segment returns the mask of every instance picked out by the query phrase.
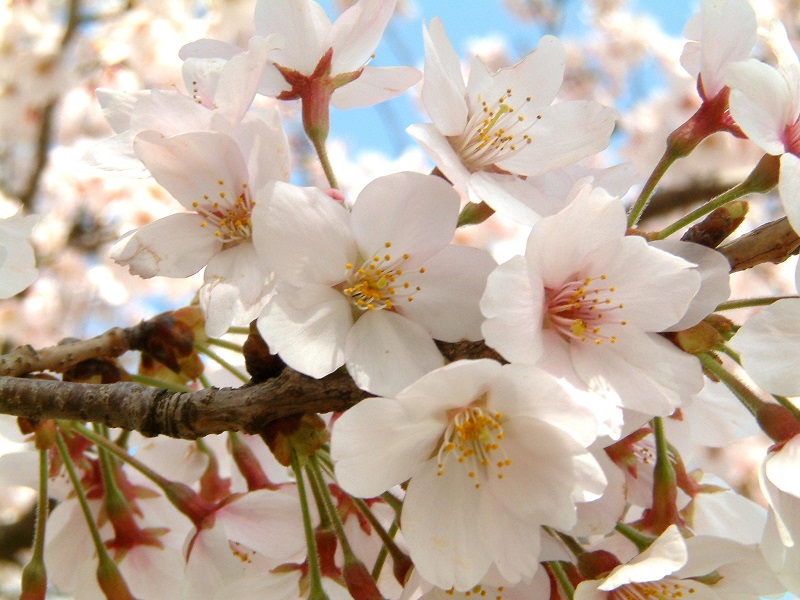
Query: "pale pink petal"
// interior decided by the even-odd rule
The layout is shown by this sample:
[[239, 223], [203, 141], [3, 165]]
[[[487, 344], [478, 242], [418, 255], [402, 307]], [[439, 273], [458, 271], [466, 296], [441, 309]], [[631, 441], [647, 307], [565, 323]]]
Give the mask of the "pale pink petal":
[[103, 115], [116, 134], [118, 134], [129, 129], [131, 116], [136, 102], [143, 96], [150, 93], [149, 91], [137, 91], [133, 92], [117, 90], [109, 88], [96, 88], [95, 95], [101, 107]]
[[[501, 69], [491, 77], [491, 87], [487, 89], [477, 90], [470, 75], [470, 97], [475, 97], [476, 93], [480, 93], [482, 98], [487, 100], [491, 103], [502, 97], [507, 103], [515, 108], [515, 113], [524, 114], [526, 119], [536, 118], [536, 112], [550, 105], [555, 98], [562, 84], [566, 62], [566, 51], [562, 42], [556, 37], [545, 35], [539, 41], [536, 48], [525, 56], [521, 61], [510, 67]], [[536, 133], [536, 126], [532, 131]]]
[[800, 300], [792, 299], [784, 299], [764, 308], [757, 314], [749, 318], [741, 327], [731, 342], [732, 346], [741, 354], [742, 364], [750, 377], [762, 388], [772, 393], [789, 396], [800, 395], [800, 325]]
[[601, 188], [594, 188], [584, 179], [575, 184], [571, 193], [572, 201], [559, 213], [541, 220], [534, 225], [527, 244], [526, 257], [531, 270], [539, 273], [546, 286], [554, 288], [562, 284], [575, 273], [582, 269], [587, 256], [595, 251], [597, 247], [610, 242], [618, 242], [623, 237], [626, 227], [625, 211], [621, 202]]
[[184, 45], [179, 51], [179, 57], [183, 60], [190, 58], [215, 58], [230, 59], [243, 52], [242, 48], [230, 43], [214, 39], [205, 38], [199, 39]]
[[262, 38], [274, 33], [283, 37], [284, 45], [272, 55], [271, 59], [278, 64], [295, 70], [306, 75], [310, 75], [323, 55], [329, 49], [328, 34], [331, 28], [331, 22], [323, 8], [312, 0], [260, 0], [256, 3], [254, 19], [256, 31]]
[[335, 74], [355, 71], [364, 66], [369, 60], [381, 39], [395, 8], [396, 0], [360, 0], [339, 15], [328, 33], [327, 43], [333, 50], [331, 72]]
[[778, 186], [779, 194], [786, 214], [790, 224], [795, 231], [800, 231], [800, 158], [793, 154], [787, 153], [781, 156], [780, 161], [780, 176]]
[[674, 240], [662, 240], [651, 242], [650, 246], [663, 250], [680, 257], [698, 266], [696, 270], [701, 277], [699, 290], [692, 300], [684, 316], [675, 324], [663, 331], [679, 331], [694, 326], [715, 310], [718, 305], [728, 299], [730, 294], [730, 264], [724, 255], [708, 247], [693, 243]]
[[424, 124], [412, 124], [405, 130], [426, 152], [442, 172], [453, 184], [457, 190], [465, 192], [469, 189], [470, 171], [464, 166], [461, 156], [454, 150], [449, 141], [437, 128], [434, 124], [428, 123]]
[[417, 266], [450, 243], [455, 231], [459, 207], [459, 198], [450, 185], [439, 177], [409, 172], [401, 172], [378, 178], [369, 183], [359, 195], [351, 214], [352, 230], [359, 248], [366, 258], [374, 254], [382, 256], [387, 253], [399, 260], [406, 253], [410, 255], [407, 264]]
[[454, 136], [462, 133], [468, 121], [468, 106], [465, 97], [466, 90], [458, 57], [448, 39], [441, 22], [438, 18], [434, 18], [428, 28], [423, 27], [423, 37], [425, 48], [424, 82], [422, 88], [422, 101], [437, 130], [444, 136]]
[[118, 134], [102, 140], [91, 147], [82, 158], [83, 162], [91, 169], [102, 171], [100, 177], [106, 177], [110, 175], [121, 175], [134, 178], [148, 178], [150, 174], [139, 159], [137, 158], [133, 149], [133, 134], [130, 130]]
[[346, 412], [335, 422], [331, 440], [331, 453], [334, 461], [337, 481], [347, 492], [357, 497], [368, 498], [374, 497], [411, 478], [436, 449], [446, 426], [445, 419], [429, 417], [421, 420], [418, 415], [409, 413], [406, 406], [394, 399], [382, 398], [367, 398]]
[[368, 66], [364, 68], [360, 76], [353, 81], [336, 89], [333, 93], [331, 99], [331, 105], [338, 109], [358, 108], [371, 106], [393, 98], [403, 93], [420, 80], [421, 76], [420, 71], [412, 67], [399, 66], [379, 67]]
[[368, 311], [360, 317], [347, 335], [345, 353], [347, 369], [358, 386], [371, 393], [387, 396], [394, 395], [423, 375], [444, 364], [444, 359], [427, 331], [417, 324], [395, 313], [385, 310]]
[[800, 436], [795, 436], [787, 442], [779, 452], [776, 452], [769, 456], [765, 463], [765, 474], [774, 485], [780, 490], [797, 498], [800, 498], [800, 478], [797, 477], [797, 469], [800, 462]]
[[562, 167], [592, 155], [606, 148], [613, 132], [618, 114], [615, 110], [592, 101], [568, 101], [540, 109], [541, 118], [537, 120], [529, 131], [532, 141], [516, 154], [498, 161], [497, 165], [509, 171], [523, 175], [533, 176], [555, 168]]
[[143, 600], [155, 600], [166, 597], [173, 598], [179, 597], [182, 582], [185, 563], [179, 550], [168, 548], [161, 548], [138, 545], [126, 552], [119, 564], [119, 570], [134, 597]]
[[248, 185], [247, 168], [238, 145], [231, 137], [225, 134], [207, 131], [198, 131], [165, 138], [156, 131], [147, 131], [135, 136], [134, 147], [136, 153], [157, 181], [190, 211], [199, 204], [206, 205], [218, 198], [221, 203], [233, 203]]
[[205, 221], [200, 215], [193, 213], [180, 213], [165, 217], [136, 230], [118, 240], [110, 251], [111, 258], [123, 266], [128, 266], [132, 274], [147, 278], [157, 275], [169, 277], [187, 277], [197, 272], [205, 266], [214, 254], [223, 247], [211, 228], [200, 226]]
[[214, 106], [221, 114], [225, 115], [231, 125], [239, 123], [251, 106], [260, 82], [261, 76], [266, 65], [268, 53], [275, 48], [274, 37], [269, 39], [255, 37], [250, 40], [248, 50], [230, 58], [220, 74], [213, 98]]
[[268, 490], [258, 490], [250, 492], [227, 504], [216, 512], [216, 519], [222, 526], [228, 539], [245, 545], [268, 558], [284, 561], [303, 551], [305, 547], [301, 510], [297, 496], [287, 492]]
[[477, 203], [483, 201], [497, 212], [514, 220], [524, 225], [532, 225], [538, 221], [544, 216], [552, 215], [564, 208], [567, 195], [556, 196], [547, 193], [543, 179], [548, 173], [541, 176], [524, 179], [513, 175], [479, 172], [472, 175], [469, 181], [469, 194], [470, 200]]
[[154, 90], [138, 100], [130, 117], [130, 128], [134, 135], [144, 131], [151, 130], [158, 131], [163, 137], [197, 131], [212, 129], [213, 112], [192, 100], [189, 96], [173, 91], [166, 91]]
[[414, 295], [412, 302], [397, 303], [397, 312], [420, 324], [428, 330], [435, 339], [454, 343], [463, 339], [474, 341], [481, 339], [481, 325], [483, 318], [479, 309], [479, 302], [486, 286], [486, 279], [496, 264], [489, 254], [482, 250], [463, 246], [450, 245], [424, 263], [425, 273], [412, 273], [406, 280], [414, 287], [418, 286], [421, 290]]
[[727, 84], [731, 89], [729, 103], [731, 115], [747, 137], [769, 154], [778, 155], [784, 152], [783, 135], [790, 116], [792, 99], [785, 79], [772, 67], [754, 59], [730, 65], [728, 72]]
[[627, 564], [616, 567], [599, 587], [600, 590], [607, 591], [613, 590], [627, 583], [657, 581], [675, 572], [686, 563], [688, 556], [685, 540], [675, 525], [671, 525], [654, 541], [650, 547]]
[[444, 469], [442, 476], [437, 476], [436, 462], [432, 460], [410, 482], [404, 502], [402, 531], [415, 566], [426, 580], [441, 588], [448, 589], [452, 587], [462, 591], [471, 588], [483, 578], [492, 563], [493, 558], [479, 533], [487, 526], [481, 524], [481, 495], [475, 491], [473, 482], [458, 469]]
[[266, 306], [258, 320], [258, 330], [272, 352], [279, 354], [287, 365], [309, 376], [319, 378], [329, 374], [344, 364], [346, 336], [352, 325], [351, 304], [341, 293], [327, 286], [308, 286], [298, 289], [283, 288], [277, 293]]
[[264, 186], [270, 181], [289, 181], [291, 162], [289, 143], [281, 122], [279, 112], [276, 107], [272, 109], [262, 108], [257, 115], [248, 115], [244, 117], [239, 125], [230, 132], [231, 137], [235, 139], [241, 150], [247, 164], [247, 169], [250, 176], [249, 184], [250, 190], [256, 190]]
[[253, 240], [265, 267], [276, 272], [278, 278], [294, 285], [303, 285], [307, 283], [318, 283], [330, 286], [342, 282], [347, 271], [346, 265], [355, 259], [357, 250], [350, 228], [350, 215], [347, 210], [317, 188], [303, 188], [280, 182], [275, 182], [255, 191], [256, 205], [252, 212]]
[[[524, 257], [518, 256], [513, 258], [497, 268], [489, 275], [485, 292], [480, 302], [481, 311], [486, 318], [481, 328], [487, 344], [498, 351], [508, 360], [533, 364], [538, 361], [544, 350], [541, 334], [543, 325], [544, 307], [544, 287], [538, 275], [529, 271]], [[508, 290], [514, 290], [514, 294], [509, 294]]]

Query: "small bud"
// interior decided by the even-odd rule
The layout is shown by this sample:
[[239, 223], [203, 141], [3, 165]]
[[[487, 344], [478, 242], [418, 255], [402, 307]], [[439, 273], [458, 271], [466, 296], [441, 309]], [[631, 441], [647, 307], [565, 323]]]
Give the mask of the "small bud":
[[22, 574], [20, 600], [45, 600], [47, 588], [47, 578], [45, 566], [41, 559], [34, 556], [31, 560], [25, 567]]
[[383, 597], [370, 573], [362, 562], [354, 559], [345, 562], [343, 573], [344, 579], [348, 590], [355, 600], [383, 600]]
[[291, 464], [291, 453], [294, 448], [300, 457], [309, 457], [329, 441], [325, 423], [318, 414], [308, 413], [302, 415], [294, 415], [276, 420], [268, 424], [261, 434], [278, 462], [287, 467]]
[[688, 329], [681, 331], [668, 334], [669, 339], [677, 346], [689, 354], [696, 354], [710, 351], [716, 346], [724, 341], [722, 336], [717, 329], [707, 322], [703, 321]]
[[277, 355], [270, 352], [269, 348], [257, 329], [255, 320], [250, 323], [250, 332], [243, 345], [243, 353], [246, 370], [251, 377], [254, 383], [259, 383], [279, 375], [282, 371], [285, 365], [282, 359]]
[[603, 550], [582, 553], [578, 558], [578, 568], [580, 573], [585, 579], [594, 580], [601, 579], [612, 570], [621, 564], [620, 560], [610, 552]]
[[749, 208], [747, 201], [733, 201], [713, 211], [701, 222], [689, 228], [682, 237], [682, 241], [693, 242], [711, 248], [715, 248], [734, 232], [744, 220]]
[[778, 443], [784, 443], [796, 436], [800, 433], [800, 424], [786, 407], [775, 404], [765, 403], [758, 410], [756, 415], [757, 421], [762, 430], [774, 441]]

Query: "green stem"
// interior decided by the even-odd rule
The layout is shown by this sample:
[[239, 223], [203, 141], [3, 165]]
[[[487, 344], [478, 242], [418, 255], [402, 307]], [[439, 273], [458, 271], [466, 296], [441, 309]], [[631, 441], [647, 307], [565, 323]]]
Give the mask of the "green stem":
[[[378, 579], [382, 570], [389, 552], [387, 547], [384, 543], [379, 552], [372, 570], [371, 575], [376, 582]], [[396, 520], [392, 522], [388, 534], [392, 539], [400, 529]]]
[[195, 347], [197, 351], [207, 356], [219, 364], [225, 369], [245, 383], [249, 382], [249, 377], [245, 375], [235, 367], [206, 346], [201, 344], [196, 344]]
[[739, 354], [729, 346], [725, 344], [719, 344], [714, 348], [728, 356], [737, 363], [741, 365], [741, 358]]
[[405, 559], [405, 555], [399, 548], [394, 540], [394, 536], [398, 530], [397, 520], [395, 519], [390, 527], [389, 531], [386, 530], [365, 502], [361, 499], [352, 497], [352, 501], [368, 521], [380, 538], [383, 543], [383, 547], [381, 551], [383, 554], [383, 559], [379, 558], [374, 567], [372, 572], [373, 578], [377, 581], [386, 553], [390, 553], [396, 563]]
[[697, 356], [706, 370], [727, 386], [730, 390], [748, 410], [752, 415], [756, 416], [759, 408], [764, 404], [764, 401], [756, 395], [750, 387], [726, 369], [711, 355], [707, 353], [699, 353]]
[[380, 496], [395, 512], [399, 519], [402, 509], [402, 501], [397, 498], [389, 492], [386, 492]]
[[575, 590], [561, 562], [559, 561], [548, 561], [547, 564], [553, 574], [564, 592], [568, 600], [573, 600]]
[[21, 581], [21, 591], [20, 600], [44, 600], [46, 596], [47, 580], [46, 568], [43, 555], [45, 538], [46, 524], [49, 506], [48, 485], [48, 458], [46, 450], [39, 450], [39, 485], [36, 518], [34, 525], [34, 535], [33, 550], [30, 560], [23, 570]]
[[136, 374], [131, 375], [133, 381], [140, 384], [176, 392], [185, 393], [193, 391], [187, 386], [175, 383], [163, 381], [155, 378]]
[[334, 504], [323, 476], [320, 470], [319, 461], [315, 455], [310, 455], [306, 470], [312, 487], [316, 487], [327, 511], [340, 543], [344, 555], [345, 563], [356, 558], [345, 532], [337, 510]]
[[680, 157], [668, 148], [657, 164], [647, 181], [635, 203], [629, 210], [628, 217], [628, 227], [633, 227], [637, 224], [648, 204], [660, 180], [664, 175], [668, 168]]
[[331, 188], [338, 189], [339, 187], [328, 156], [325, 141], [324, 139], [320, 139], [320, 136], [309, 136], [315, 150], [319, 159], [327, 180]]
[[314, 529], [312, 524], [308, 501], [303, 474], [296, 451], [292, 448], [291, 455], [291, 466], [296, 478], [298, 495], [300, 501], [308, 554], [309, 600], [330, 600], [321, 585], [321, 573], [314, 535]]
[[212, 386], [209, 380], [205, 374], [201, 374], [198, 378], [201, 384], [204, 388], [208, 388]]
[[239, 327], [233, 326], [228, 328], [227, 333], [230, 334], [249, 335], [250, 331], [249, 327]]
[[206, 343], [227, 349], [235, 352], [242, 353], [242, 346], [238, 344], [225, 340], [213, 338], [208, 338]]
[[543, 526], [543, 529], [552, 537], [559, 540], [564, 543], [573, 555], [577, 558], [586, 553], [586, 551], [574, 538], [570, 536], [557, 531], [547, 526]]
[[800, 296], [796, 295], [790, 295], [786, 296], [764, 297], [745, 299], [732, 300], [720, 303], [714, 311], [720, 311], [759, 306], [766, 306], [783, 299], [800, 299]]
[[624, 523], [618, 522], [615, 527], [616, 530], [635, 545], [640, 553], [645, 551], [655, 540], [656, 538], [646, 535]]
[[727, 203], [753, 192], [752, 185], [749, 180], [745, 181], [735, 186], [729, 190], [723, 193], [661, 230], [656, 238], [661, 240], [676, 232]]

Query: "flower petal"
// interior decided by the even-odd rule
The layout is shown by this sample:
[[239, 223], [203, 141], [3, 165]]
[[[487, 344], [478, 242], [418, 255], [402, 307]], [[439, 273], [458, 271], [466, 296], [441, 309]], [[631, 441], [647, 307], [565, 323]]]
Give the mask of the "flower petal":
[[352, 325], [352, 316], [349, 303], [341, 293], [327, 286], [308, 286], [301, 288], [281, 288], [265, 307], [257, 322], [258, 330], [272, 352], [278, 354], [288, 366], [309, 376], [319, 378], [329, 374], [344, 364], [345, 339]]
[[382, 37], [385, 29], [395, 9], [396, 0], [360, 0], [339, 15], [328, 33], [327, 43], [333, 50], [331, 73], [336, 74], [355, 71], [363, 67], [370, 59]]
[[257, 34], [263, 37], [273, 34], [280, 34], [284, 39], [284, 43], [280, 49], [275, 51], [271, 58], [277, 64], [296, 70], [302, 74], [309, 75], [313, 72], [323, 55], [329, 47], [328, 34], [331, 28], [331, 22], [324, 9], [314, 0], [259, 0], [255, 7], [254, 21]]
[[466, 89], [461, 71], [460, 61], [445, 33], [442, 23], [438, 18], [433, 18], [428, 28], [423, 27], [423, 36], [425, 52], [424, 80], [421, 93], [423, 103], [433, 123], [443, 136], [454, 136], [462, 133], [468, 121], [468, 106], [465, 97]]
[[360, 317], [347, 335], [345, 351], [346, 366], [354, 381], [361, 388], [371, 393], [387, 396], [394, 395], [425, 374], [444, 364], [444, 359], [427, 331], [417, 324], [395, 313], [385, 310], [368, 311]]
[[353, 81], [334, 90], [331, 99], [331, 105], [338, 109], [348, 109], [372, 106], [393, 98], [403, 93], [420, 80], [421, 74], [418, 69], [403, 66], [373, 67], [369, 66], [364, 68], [360, 76]]

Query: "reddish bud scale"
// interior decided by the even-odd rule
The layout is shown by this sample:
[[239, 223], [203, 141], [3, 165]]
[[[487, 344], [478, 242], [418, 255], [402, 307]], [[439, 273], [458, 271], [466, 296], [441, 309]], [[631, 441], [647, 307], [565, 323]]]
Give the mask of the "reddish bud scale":
[[585, 579], [595, 580], [604, 578], [608, 573], [621, 564], [620, 560], [616, 556], [609, 552], [604, 550], [597, 550], [599, 551], [587, 552], [579, 556], [577, 565], [580, 573]]
[[165, 496], [178, 510], [189, 518], [198, 530], [202, 528], [205, 522], [215, 511], [216, 505], [205, 500], [196, 492], [186, 485], [178, 482], [166, 482], [163, 487]]
[[23, 571], [21, 581], [21, 591], [20, 600], [45, 600], [47, 589], [47, 578], [45, 566], [43, 562], [34, 558], [26, 566]]
[[230, 437], [230, 444], [231, 454], [236, 465], [240, 472], [247, 482], [248, 490], [252, 491], [260, 489], [265, 489], [278, 490], [280, 486], [271, 482], [264, 471], [251, 449], [237, 434]]
[[636, 477], [638, 472], [637, 467], [639, 463], [635, 446], [638, 442], [648, 435], [652, 433], [652, 429], [647, 426], [635, 431], [617, 442], [608, 446], [604, 449], [609, 458], [620, 468], [628, 472], [632, 477]]
[[756, 416], [759, 425], [764, 432], [776, 443], [783, 444], [796, 436], [800, 434], [800, 423], [795, 419], [790, 410], [783, 406], [766, 403], [759, 408]]
[[338, 545], [338, 539], [335, 532], [332, 528], [328, 527], [315, 529], [314, 536], [321, 574], [332, 579], [340, 579], [342, 575], [341, 570], [335, 565], [335, 555]]
[[101, 560], [98, 566], [97, 575], [98, 583], [107, 600], [135, 600], [119, 570], [114, 562], [108, 559]]
[[363, 563], [357, 560], [345, 561], [343, 572], [345, 582], [348, 590], [355, 600], [383, 600], [383, 597], [378, 588], [376, 583]]
[[749, 206], [747, 202], [737, 200], [720, 207], [713, 211], [701, 222], [690, 227], [681, 238], [682, 241], [693, 242], [711, 248], [715, 248], [734, 232], [745, 219]]

